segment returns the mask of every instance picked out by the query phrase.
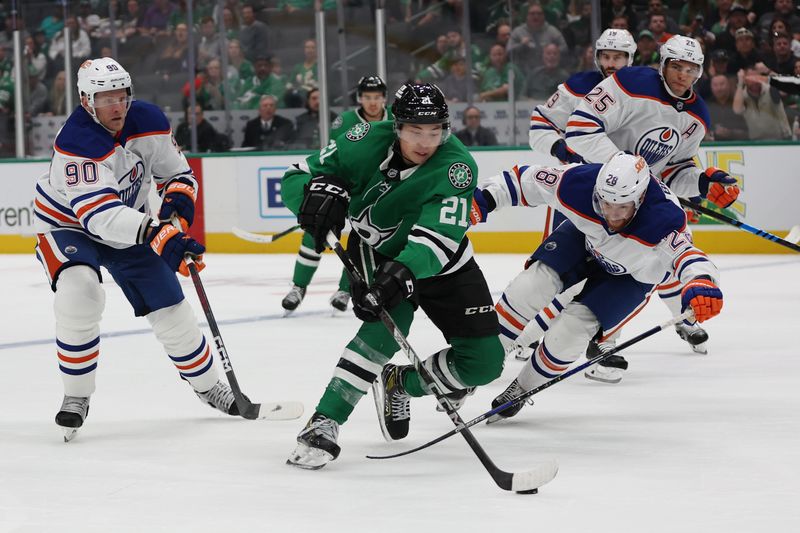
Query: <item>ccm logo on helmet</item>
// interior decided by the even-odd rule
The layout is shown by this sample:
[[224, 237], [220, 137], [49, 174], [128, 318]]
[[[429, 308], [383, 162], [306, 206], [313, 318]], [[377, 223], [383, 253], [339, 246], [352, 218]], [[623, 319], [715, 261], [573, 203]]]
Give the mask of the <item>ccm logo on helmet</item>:
[[470, 315], [488, 313], [494, 311], [494, 305], [485, 305], [487, 306], [471, 307], [465, 308], [465, 315]]

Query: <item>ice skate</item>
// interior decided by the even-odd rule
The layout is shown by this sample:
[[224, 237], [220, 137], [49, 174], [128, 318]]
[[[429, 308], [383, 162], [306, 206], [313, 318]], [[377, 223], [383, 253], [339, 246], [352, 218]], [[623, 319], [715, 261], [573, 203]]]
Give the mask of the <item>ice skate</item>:
[[[495, 398], [491, 403], [493, 409], [527, 392], [519, 383], [516, 378], [506, 389], [505, 391]], [[533, 400], [529, 399], [525, 401], [520, 402], [501, 411], [489, 417], [486, 422], [490, 424], [498, 422], [514, 416], [521, 410], [526, 403], [533, 406]]]
[[337, 290], [330, 298], [329, 302], [332, 307], [338, 311], [343, 312], [347, 312], [348, 304], [350, 299], [350, 295], [348, 292], [341, 290]]
[[338, 457], [341, 450], [337, 443], [339, 428], [339, 423], [319, 413], [314, 413], [305, 427], [299, 434], [297, 438], [297, 446], [287, 460], [286, 464], [309, 470], [316, 470], [321, 468]]
[[238, 416], [239, 412], [233, 392], [227, 384], [220, 380], [209, 390], [204, 392], [199, 392], [195, 390], [195, 394], [206, 404], [226, 414], [233, 416]]
[[410, 396], [405, 391], [402, 384], [403, 374], [406, 367], [387, 364], [382, 371], [381, 376], [383, 395], [383, 416], [379, 418], [384, 436], [388, 441], [404, 439], [408, 434], [410, 422]]
[[680, 338], [687, 342], [695, 353], [703, 354], [707, 354], [707, 341], [709, 337], [707, 332], [698, 325], [691, 326], [681, 323], [676, 325], [675, 329]]
[[[476, 387], [468, 387], [468, 388], [445, 395], [445, 396], [456, 411], [460, 409], [464, 404], [469, 396], [473, 395], [475, 393]], [[444, 412], [444, 410], [437, 401], [436, 410], [440, 412]]]
[[[615, 384], [621, 381], [624, 371], [628, 366], [628, 362], [621, 356], [615, 354], [592, 366], [584, 372], [584, 376], [588, 379], [605, 383]], [[592, 340], [587, 348], [586, 353], [587, 359], [591, 359], [609, 351], [615, 348], [617, 342], [613, 341], [599, 342]]]
[[539, 345], [539, 341], [535, 341], [527, 347], [519, 346], [517, 351], [514, 354], [516, 360], [521, 361], [525, 361], [529, 360], [533, 353], [535, 352]]
[[77, 397], [65, 395], [60, 409], [55, 418], [56, 424], [63, 428], [64, 436], [64, 442], [70, 442], [76, 435], [78, 430], [82, 425], [88, 415], [90, 397]]
[[285, 311], [284, 317], [290, 315], [300, 305], [304, 298], [306, 293], [306, 287], [301, 287], [297, 285], [294, 285], [290, 291], [284, 298], [282, 301], [282, 306]]

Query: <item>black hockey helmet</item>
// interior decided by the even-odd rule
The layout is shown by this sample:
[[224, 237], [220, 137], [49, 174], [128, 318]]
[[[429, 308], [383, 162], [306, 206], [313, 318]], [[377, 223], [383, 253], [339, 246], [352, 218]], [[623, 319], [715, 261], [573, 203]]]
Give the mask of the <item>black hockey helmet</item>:
[[387, 86], [380, 76], [374, 75], [376, 76], [365, 76], [360, 79], [357, 85], [356, 94], [359, 100], [363, 92], [380, 92], [385, 98], [387, 94]]
[[441, 124], [443, 129], [442, 144], [446, 141], [450, 133], [450, 126], [448, 105], [442, 92], [436, 85], [427, 83], [423, 84], [405, 83], [396, 93], [392, 108], [396, 128], [403, 124]]

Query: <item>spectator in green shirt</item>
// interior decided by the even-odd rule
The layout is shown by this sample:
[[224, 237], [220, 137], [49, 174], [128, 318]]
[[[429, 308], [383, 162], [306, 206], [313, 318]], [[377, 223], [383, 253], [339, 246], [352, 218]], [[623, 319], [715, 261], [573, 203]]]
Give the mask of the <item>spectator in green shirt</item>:
[[489, 56], [490, 62], [488, 67], [483, 73], [479, 89], [479, 97], [481, 101], [504, 101], [508, 99], [509, 81], [509, 71], [513, 70], [514, 74], [514, 88], [516, 95], [520, 94], [525, 85], [525, 77], [521, 70], [515, 65], [509, 63], [506, 51], [501, 45], [496, 44], [491, 47]]

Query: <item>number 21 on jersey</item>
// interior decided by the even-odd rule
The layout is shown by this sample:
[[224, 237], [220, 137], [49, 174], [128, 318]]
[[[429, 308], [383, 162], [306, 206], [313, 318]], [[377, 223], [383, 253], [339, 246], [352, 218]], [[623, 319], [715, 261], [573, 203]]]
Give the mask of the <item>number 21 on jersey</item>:
[[466, 198], [452, 197], [443, 198], [439, 222], [443, 224], [456, 225], [463, 227], [468, 227], [469, 205]]

